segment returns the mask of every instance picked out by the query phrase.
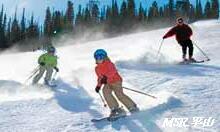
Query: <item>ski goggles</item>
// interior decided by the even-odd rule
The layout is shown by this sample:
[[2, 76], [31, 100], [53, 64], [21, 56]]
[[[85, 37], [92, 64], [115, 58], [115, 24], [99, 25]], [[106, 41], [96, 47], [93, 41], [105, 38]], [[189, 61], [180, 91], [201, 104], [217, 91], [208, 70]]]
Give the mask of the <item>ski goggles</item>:
[[182, 24], [183, 22], [183, 20], [178, 20], [177, 22], [178, 24]]
[[105, 57], [101, 55], [96, 55], [94, 56], [95, 60], [103, 60]]

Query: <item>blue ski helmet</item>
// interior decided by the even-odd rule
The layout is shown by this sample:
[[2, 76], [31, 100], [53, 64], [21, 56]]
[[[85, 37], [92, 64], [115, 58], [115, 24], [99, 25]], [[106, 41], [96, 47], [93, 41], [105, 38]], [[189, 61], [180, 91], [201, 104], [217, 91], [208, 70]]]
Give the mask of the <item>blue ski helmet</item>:
[[56, 50], [55, 47], [52, 46], [48, 48], [48, 52], [51, 53], [55, 53]]
[[97, 49], [94, 54], [94, 58], [97, 60], [102, 60], [106, 58], [107, 56], [107, 52], [103, 49]]

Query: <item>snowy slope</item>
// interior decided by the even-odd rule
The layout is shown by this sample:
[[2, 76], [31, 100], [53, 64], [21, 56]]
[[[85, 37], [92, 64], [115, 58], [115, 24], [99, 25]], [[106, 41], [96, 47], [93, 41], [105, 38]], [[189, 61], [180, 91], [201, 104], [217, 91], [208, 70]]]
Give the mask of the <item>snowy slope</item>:
[[[57, 79], [59, 84], [57, 88], [51, 89], [45, 87], [29, 86], [25, 82], [30, 73], [37, 65], [36, 61], [38, 57], [42, 52], [9, 54], [0, 54], [0, 132], [44, 131], [55, 132], [60, 131], [64, 132], [87, 131], [126, 131], [173, 132], [212, 131], [218, 132], [220, 128], [219, 118], [220, 120], [220, 56], [219, 58], [220, 40], [220, 23], [214, 20], [212, 21], [203, 21], [195, 23], [191, 25], [195, 32], [193, 40], [210, 55], [211, 61], [202, 64], [182, 65], [175, 65], [181, 58], [181, 50], [173, 38], [165, 40], [159, 62], [155, 57], [159, 46], [161, 36], [168, 30], [164, 29], [140, 33], [108, 39], [70, 46], [62, 47], [57, 49], [58, 51], [60, 72]], [[104, 108], [99, 96], [95, 93], [94, 88], [96, 84], [96, 77], [94, 71], [94, 67], [93, 52], [98, 48], [104, 48], [108, 51], [112, 61], [116, 63], [119, 70], [124, 79], [124, 86], [143, 91], [158, 97], [157, 100], [124, 90], [128, 95], [132, 97], [141, 109], [141, 112], [128, 118], [119, 120], [113, 123], [104, 122], [95, 124], [89, 120], [108, 115], [108, 109]], [[162, 126], [165, 117], [197, 117], [212, 117], [216, 119], [216, 122], [212, 128], [166, 128]], [[195, 50], [195, 57], [199, 59], [203, 58], [202, 54], [197, 50]], [[72, 44], [71, 40], [64, 43]]]

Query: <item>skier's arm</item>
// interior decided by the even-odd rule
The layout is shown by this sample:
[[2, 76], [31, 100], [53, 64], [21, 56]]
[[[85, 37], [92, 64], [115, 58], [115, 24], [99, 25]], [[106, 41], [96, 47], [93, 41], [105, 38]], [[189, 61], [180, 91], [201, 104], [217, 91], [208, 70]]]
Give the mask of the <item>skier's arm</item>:
[[44, 63], [45, 64], [44, 60], [45, 62], [45, 54], [44, 54], [40, 56], [38, 60], [38, 64], [42, 65]]
[[176, 27], [174, 27], [168, 31], [163, 37], [163, 39], [165, 39], [172, 36], [176, 34]]
[[55, 72], [59, 72], [59, 68], [57, 66], [57, 56], [54, 57], [56, 57], [53, 64], [53, 68], [57, 71]]
[[55, 67], [53, 68], [57, 67], [57, 56], [53, 56], [55, 57], [53, 63], [52, 62], [52, 67]]
[[97, 77], [97, 87], [101, 87], [102, 85], [101, 80], [103, 76], [102, 75], [97, 67], [96, 66], [95, 70]]
[[188, 26], [188, 31], [190, 36], [194, 35], [193, 34], [193, 32], [190, 26], [186, 25]]

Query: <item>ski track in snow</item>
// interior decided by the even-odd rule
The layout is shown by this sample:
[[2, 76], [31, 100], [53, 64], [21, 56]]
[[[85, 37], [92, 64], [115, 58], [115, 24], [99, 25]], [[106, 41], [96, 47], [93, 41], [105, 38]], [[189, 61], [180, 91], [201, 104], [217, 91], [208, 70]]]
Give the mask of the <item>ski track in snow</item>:
[[[158, 40], [168, 29], [164, 29], [128, 35], [115, 38], [91, 42], [81, 45], [77, 45], [62, 47], [58, 48], [59, 63], [60, 71], [57, 81], [59, 85], [55, 88], [51, 88], [35, 86], [29, 86], [25, 81], [37, 64], [36, 61], [38, 57], [42, 52], [32, 52], [9, 54], [1, 54], [0, 59], [1, 63], [0, 68], [0, 132], [28, 132], [32, 131], [59, 132], [92, 131], [123, 131], [140, 132], [144, 131], [153, 132], [198, 132], [202, 131], [206, 132], [218, 132], [220, 128], [220, 114], [219, 110], [220, 104], [220, 58], [219, 60], [220, 25], [219, 21], [214, 20], [212, 21], [203, 21], [197, 22], [191, 25], [195, 33], [193, 39], [201, 48], [205, 50], [212, 60], [201, 64], [179, 65], [176, 64], [181, 56], [181, 50], [173, 38], [165, 40], [160, 57], [159, 63], [155, 58], [160, 41]], [[109, 115], [109, 110], [104, 108], [99, 96], [95, 93], [94, 89], [96, 82], [96, 77], [94, 71], [94, 67], [93, 52], [98, 48], [105, 48], [108, 52], [113, 62], [115, 62], [124, 80], [124, 86], [149, 93], [159, 98], [157, 100], [139, 94], [124, 90], [129, 96], [131, 96], [141, 109], [141, 112], [124, 118], [112, 123], [108, 122], [92, 123], [91, 119], [103, 117]], [[212, 117], [216, 119], [214, 126], [209, 128], [165, 128], [162, 126], [164, 119], [169, 117]], [[202, 55], [195, 47], [195, 58], [202, 59]], [[70, 41], [65, 42], [71, 44]]]

